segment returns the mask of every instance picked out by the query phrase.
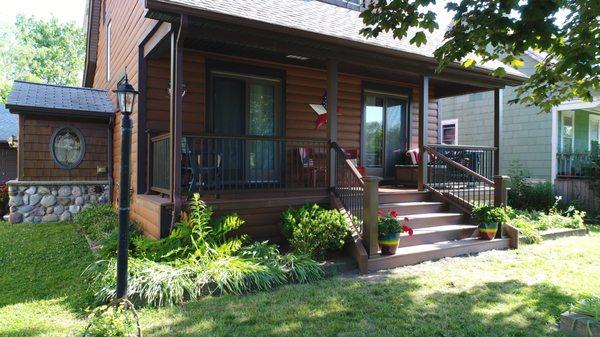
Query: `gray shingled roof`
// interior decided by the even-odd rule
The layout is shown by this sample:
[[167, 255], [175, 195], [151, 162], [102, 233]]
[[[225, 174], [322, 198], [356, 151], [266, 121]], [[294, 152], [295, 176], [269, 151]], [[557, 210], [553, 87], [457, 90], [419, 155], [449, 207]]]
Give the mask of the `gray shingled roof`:
[[[153, 0], [162, 3], [181, 6], [189, 8], [261, 22], [289, 29], [295, 29], [381, 47], [407, 53], [433, 58], [433, 53], [443, 42], [444, 31], [440, 29], [428, 35], [428, 44], [418, 47], [409, 43], [415, 31], [409, 32], [408, 37], [400, 40], [394, 38], [391, 33], [382, 33], [376, 38], [368, 38], [360, 34], [360, 29], [365, 27], [358, 11], [336, 6], [315, 0], [166, 0]], [[516, 70], [506, 66], [497, 60], [475, 67], [489, 70], [504, 66], [508, 74], [526, 78], [527, 76]]]
[[74, 115], [99, 118], [106, 118], [114, 116], [115, 110], [107, 91], [103, 90], [77, 87], [73, 87], [15, 81], [11, 92], [6, 103], [6, 107], [13, 113], [42, 113], [54, 115]]
[[18, 116], [10, 113], [9, 110], [4, 107], [4, 105], [0, 105], [0, 143], [6, 142], [9, 137], [14, 136], [18, 136]]

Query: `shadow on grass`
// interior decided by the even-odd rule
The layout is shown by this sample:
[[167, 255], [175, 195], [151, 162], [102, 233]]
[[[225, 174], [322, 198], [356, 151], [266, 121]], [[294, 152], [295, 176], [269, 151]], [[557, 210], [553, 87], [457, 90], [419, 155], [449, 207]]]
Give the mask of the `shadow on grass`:
[[229, 296], [210, 298], [181, 307], [153, 312], [145, 330], [147, 336], [393, 336], [414, 337], [441, 336], [470, 336], [474, 337], [499, 336], [563, 336], [552, 327], [559, 315], [573, 299], [556, 287], [543, 284], [530, 286], [515, 280], [489, 283], [463, 290], [459, 290], [450, 286], [442, 291], [429, 292], [413, 278], [401, 278], [378, 283], [373, 283], [354, 280], [328, 280], [310, 285], [288, 286], [276, 291], [239, 297]]

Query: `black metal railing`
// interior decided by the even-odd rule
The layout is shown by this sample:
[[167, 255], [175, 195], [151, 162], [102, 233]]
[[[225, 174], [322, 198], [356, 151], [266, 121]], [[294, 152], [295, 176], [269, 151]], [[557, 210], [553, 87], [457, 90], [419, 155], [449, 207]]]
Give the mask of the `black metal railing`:
[[587, 178], [600, 176], [600, 156], [592, 154], [591, 152], [587, 152], [583, 153], [557, 153], [557, 176], [563, 178]]
[[333, 191], [351, 217], [352, 221], [355, 226], [358, 233], [362, 233], [364, 184], [360, 173], [346, 154], [336, 142], [331, 144], [335, 158], [335, 185]]
[[494, 153], [496, 149], [492, 147], [458, 146], [436, 145], [429, 145], [425, 147], [430, 159], [427, 169], [427, 186], [468, 209], [475, 207], [494, 203], [494, 183], [493, 179], [494, 165]]
[[201, 194], [214, 194], [218, 195], [222, 193], [257, 190], [267, 190], [322, 189], [328, 187], [329, 143], [325, 140], [301, 139], [264, 136], [233, 136], [199, 135], [197, 136], [184, 136], [182, 140], [182, 183], [188, 194], [197, 192]]

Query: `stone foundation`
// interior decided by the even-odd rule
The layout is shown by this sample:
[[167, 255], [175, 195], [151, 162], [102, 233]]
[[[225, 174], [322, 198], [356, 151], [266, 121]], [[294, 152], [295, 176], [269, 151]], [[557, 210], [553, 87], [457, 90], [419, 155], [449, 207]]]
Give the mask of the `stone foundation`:
[[23, 182], [25, 181], [9, 181], [7, 184], [9, 188], [9, 208], [10, 214], [8, 219], [10, 223], [33, 222], [44, 222], [67, 221], [72, 220], [73, 216], [93, 204], [109, 203], [109, 187], [108, 182], [104, 181], [43, 182], [37, 181]]

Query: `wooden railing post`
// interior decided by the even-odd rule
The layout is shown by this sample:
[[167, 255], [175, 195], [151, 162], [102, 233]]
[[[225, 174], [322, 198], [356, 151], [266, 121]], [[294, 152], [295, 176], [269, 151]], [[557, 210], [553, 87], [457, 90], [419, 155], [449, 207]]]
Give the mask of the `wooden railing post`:
[[[508, 176], [496, 175], [494, 177], [494, 207], [506, 207], [508, 204], [508, 190], [510, 179]], [[503, 229], [499, 227], [495, 238], [502, 238]]]
[[380, 177], [366, 176], [361, 178], [364, 183], [363, 206], [363, 241], [370, 258], [371, 257], [378, 255], [378, 236], [377, 213], [379, 206], [379, 183], [382, 179]]

